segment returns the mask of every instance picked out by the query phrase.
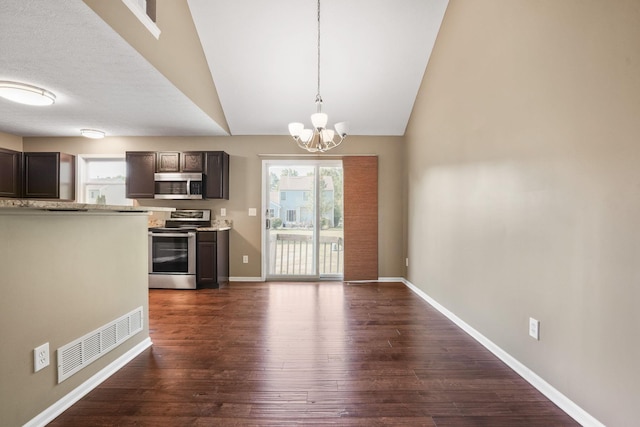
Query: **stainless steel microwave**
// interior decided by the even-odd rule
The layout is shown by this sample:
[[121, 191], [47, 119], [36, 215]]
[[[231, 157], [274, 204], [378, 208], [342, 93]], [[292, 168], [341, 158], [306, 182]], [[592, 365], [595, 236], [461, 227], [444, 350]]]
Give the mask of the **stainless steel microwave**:
[[201, 173], [154, 173], [155, 187], [155, 193], [154, 198], [159, 199], [202, 199], [204, 191], [204, 175]]

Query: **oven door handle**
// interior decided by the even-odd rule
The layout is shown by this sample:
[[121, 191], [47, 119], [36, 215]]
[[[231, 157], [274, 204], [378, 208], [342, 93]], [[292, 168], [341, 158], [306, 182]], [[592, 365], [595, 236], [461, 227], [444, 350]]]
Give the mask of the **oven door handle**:
[[197, 236], [195, 232], [179, 233], [158, 233], [148, 232], [149, 236], [156, 237], [188, 237], [188, 238]]

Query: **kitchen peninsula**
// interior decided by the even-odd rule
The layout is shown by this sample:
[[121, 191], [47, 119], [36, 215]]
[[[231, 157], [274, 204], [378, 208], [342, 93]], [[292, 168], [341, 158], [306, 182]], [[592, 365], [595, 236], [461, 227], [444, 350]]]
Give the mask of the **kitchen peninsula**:
[[[45, 425], [50, 416], [63, 409], [118, 369], [122, 365], [151, 345], [148, 329], [148, 240], [147, 229], [149, 212], [174, 209], [131, 206], [91, 205], [69, 202], [14, 199], [0, 199], [0, 334], [2, 338], [0, 376], [4, 384], [0, 391], [0, 425], [22, 425], [30, 421]], [[58, 371], [58, 349], [118, 320], [118, 334], [127, 334], [127, 327], [122, 328], [121, 317], [140, 309], [138, 328], [129, 327], [131, 334], [114, 345], [61, 382]], [[34, 349], [47, 343], [49, 347], [49, 365], [38, 371], [34, 371]]]

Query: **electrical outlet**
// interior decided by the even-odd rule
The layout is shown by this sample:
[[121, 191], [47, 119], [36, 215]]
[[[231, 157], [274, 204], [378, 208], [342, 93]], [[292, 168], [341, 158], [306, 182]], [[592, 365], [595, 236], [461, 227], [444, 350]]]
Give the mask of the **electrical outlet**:
[[249, 262], [248, 255], [243, 255], [243, 263], [245, 263], [245, 264]]
[[405, 264], [407, 268], [409, 265], [409, 258], [407, 257], [405, 261]]
[[539, 340], [539, 333], [540, 323], [539, 321], [535, 319], [530, 317], [529, 320], [529, 335], [533, 338], [537, 340]]
[[220, 211], [220, 215], [223, 217], [227, 216], [226, 215], [226, 208], [221, 208]]
[[49, 357], [49, 344], [48, 342], [34, 349], [34, 372], [37, 372], [42, 369], [49, 365], [50, 362]]

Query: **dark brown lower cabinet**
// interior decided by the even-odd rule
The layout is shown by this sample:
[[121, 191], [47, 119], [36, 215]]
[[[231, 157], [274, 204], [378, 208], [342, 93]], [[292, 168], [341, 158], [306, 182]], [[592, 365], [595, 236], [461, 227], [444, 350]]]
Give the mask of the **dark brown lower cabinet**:
[[199, 231], [197, 234], [197, 259], [196, 278], [198, 288], [218, 288], [229, 280], [229, 230], [223, 231]]

